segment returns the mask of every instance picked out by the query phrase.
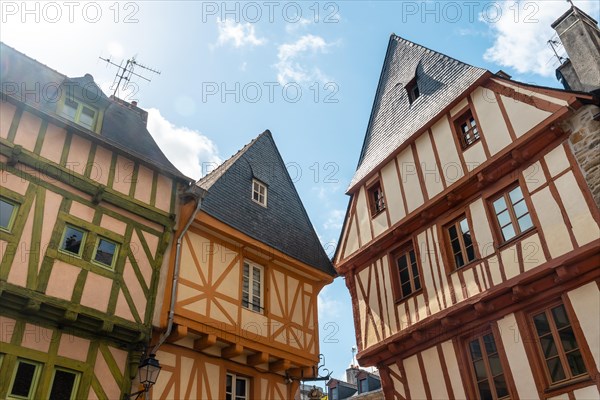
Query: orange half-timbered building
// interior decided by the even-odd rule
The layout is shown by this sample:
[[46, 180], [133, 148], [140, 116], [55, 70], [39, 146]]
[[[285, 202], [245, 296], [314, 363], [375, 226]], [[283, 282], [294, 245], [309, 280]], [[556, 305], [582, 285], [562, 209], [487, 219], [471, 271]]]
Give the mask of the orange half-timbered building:
[[598, 399], [600, 384], [600, 214], [592, 193], [599, 187], [580, 164], [581, 155], [575, 149], [574, 142], [600, 134], [598, 98], [589, 93], [539, 87], [514, 81], [503, 73], [495, 74], [466, 64], [394, 35], [391, 36], [357, 170], [349, 188], [350, 201], [334, 263], [339, 274], [344, 276], [352, 298], [360, 365], [378, 366], [386, 399]]
[[163, 368], [152, 392], [153, 399], [294, 399], [300, 379], [314, 376], [319, 360], [317, 297], [324, 285], [332, 282], [335, 272], [317, 237], [270, 132], [266, 131], [213, 171], [199, 181], [181, 209], [179, 229], [175, 232], [176, 245], [172, 248], [170, 269], [164, 279], [165, 289], [155, 339], [156, 356]]

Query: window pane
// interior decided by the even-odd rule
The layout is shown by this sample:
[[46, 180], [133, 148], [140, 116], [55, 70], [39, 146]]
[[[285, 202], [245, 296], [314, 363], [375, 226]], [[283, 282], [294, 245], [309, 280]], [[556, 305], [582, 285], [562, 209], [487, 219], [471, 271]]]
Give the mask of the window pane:
[[510, 223], [511, 222], [510, 217], [508, 210], [502, 212], [497, 215], [498, 221], [501, 227], [503, 227]]
[[525, 231], [533, 226], [533, 224], [531, 218], [529, 214], [526, 214], [518, 220], [519, 225], [521, 232]]
[[566, 352], [577, 349], [578, 347], [575, 337], [574, 333], [571, 327], [570, 327], [560, 330], [559, 334], [563, 349]]
[[488, 334], [483, 337], [483, 339], [487, 355], [493, 354], [497, 352], [495, 343], [492, 334]]
[[579, 350], [567, 354], [567, 357], [570, 369], [573, 376], [577, 376], [583, 374], [587, 372], [583, 359]]
[[62, 112], [63, 116], [67, 117], [67, 119], [74, 121], [77, 112], [78, 104], [75, 100], [66, 99], [65, 102]]
[[16, 208], [16, 206], [3, 200], [0, 200], [0, 227], [6, 229], [10, 229], [10, 222], [12, 218], [13, 213]]
[[492, 394], [487, 380], [484, 381], [479, 383], [478, 386], [480, 396], [481, 400], [493, 400]]
[[232, 392], [232, 376], [229, 374], [227, 374], [226, 379], [226, 393], [231, 394]]
[[241, 378], [237, 378], [236, 381], [236, 396], [245, 396], [246, 392], [246, 380]]
[[540, 313], [542, 314], [535, 315], [533, 318], [536, 329], [538, 336], [542, 336], [550, 332], [550, 329], [548, 321], [545, 313]]
[[401, 270], [400, 271], [400, 278], [401, 284], [409, 283], [410, 282], [410, 278], [408, 269], [406, 268]]
[[81, 246], [84, 235], [83, 231], [70, 226], [66, 226], [64, 236], [64, 240], [61, 246], [61, 249], [75, 254], [80, 254]]
[[566, 314], [566, 311], [563, 305], [561, 305], [552, 309], [552, 315], [557, 328], [557, 329], [561, 329], [562, 328], [570, 325], [570, 323]]
[[550, 375], [552, 382], [557, 382], [565, 379], [565, 374], [561, 363], [559, 357], [557, 357], [547, 360], [547, 364]]
[[401, 290], [402, 288], [402, 296], [405, 297], [411, 294], [412, 292], [411, 286], [409, 281], [408, 283], [402, 285]]
[[519, 186], [518, 186], [509, 193], [509, 194], [512, 204], [515, 204], [522, 199], [523, 199], [523, 195], [521, 190]]
[[502, 229], [502, 233], [505, 240], [509, 240], [516, 236], [516, 234], [512, 225], [513, 224], [510, 224], [508, 225]]
[[489, 356], [488, 362], [489, 360], [490, 370], [492, 375], [495, 376], [502, 374], [503, 372], [498, 353], [497, 354], [490, 357]]
[[528, 213], [528, 211], [526, 203], [524, 200], [521, 200], [513, 206], [516, 217], [518, 218]]
[[414, 280], [414, 284], [415, 290], [416, 291], [421, 289], [420, 280], [417, 276]]
[[470, 351], [472, 360], [477, 360], [481, 358], [482, 358], [482, 353], [480, 345], [479, 340], [474, 340], [469, 343], [470, 348]]
[[458, 238], [457, 230], [455, 225], [454, 224], [448, 228], [448, 230], [451, 241], [457, 240]]
[[461, 252], [455, 254], [455, 263], [457, 268], [464, 266], [465, 264], [463, 257]]
[[551, 334], [550, 334], [540, 338], [540, 342], [545, 358], [549, 358], [557, 355], [558, 351], [554, 339]]
[[90, 129], [92, 128], [94, 120], [95, 115], [95, 111], [91, 110], [91, 109], [84, 106], [79, 117], [79, 121], [80, 125], [82, 125]]
[[113, 259], [116, 252], [117, 244], [108, 240], [100, 238], [98, 242], [98, 246], [96, 251], [95, 260], [96, 261], [107, 266], [112, 266]]
[[70, 399], [75, 385], [76, 375], [77, 374], [61, 370], [56, 370], [55, 373], [49, 398], [49, 400], [66, 400]]
[[501, 398], [509, 395], [508, 390], [506, 382], [504, 375], [500, 375], [494, 378], [494, 384], [496, 388], [496, 393], [498, 398]]
[[407, 262], [406, 255], [403, 255], [397, 259], [397, 264], [400, 270], [401, 269], [406, 269], [408, 265]]
[[36, 365], [21, 361], [19, 361], [12, 388], [11, 389], [10, 394], [14, 396], [20, 396], [28, 398], [30, 396], [30, 392], [32, 388], [33, 382], [34, 377], [37, 366]]
[[474, 247], [472, 246], [468, 246], [466, 250], [467, 250], [467, 259], [469, 262], [474, 260], [475, 258]]
[[493, 204], [496, 214], [498, 214], [504, 210], [508, 209], [507, 208], [506, 203], [504, 197], [501, 197], [493, 203]]
[[481, 381], [487, 377], [487, 373], [485, 367], [485, 365], [483, 359], [476, 361], [473, 363], [477, 381]]
[[454, 254], [461, 252], [461, 249], [460, 244], [458, 239], [451, 241], [452, 250]]
[[416, 259], [414, 250], [411, 249], [409, 252], [409, 255], [411, 264], [415, 264], [416, 263]]
[[418, 265], [415, 263], [413, 263], [412, 266], [412, 270], [413, 278], [415, 278], [419, 276]]
[[464, 233], [462, 234], [469, 232], [469, 228], [468, 223], [466, 218], [462, 220], [461, 220], [459, 224], [460, 225], [461, 233]]

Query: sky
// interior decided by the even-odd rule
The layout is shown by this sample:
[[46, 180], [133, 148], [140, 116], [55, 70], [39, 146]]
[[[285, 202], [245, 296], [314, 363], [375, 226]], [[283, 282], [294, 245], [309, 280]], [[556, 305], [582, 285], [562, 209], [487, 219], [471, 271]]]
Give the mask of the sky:
[[[549, 25], [570, 7], [566, 0], [516, 1], [241, 1], [147, 1], [47, 2], [1, 1], [0, 41], [73, 78], [89, 72], [108, 95], [113, 93], [117, 69], [99, 58], [109, 59], [117, 64], [136, 56], [136, 62], [161, 74], [137, 66], [135, 72], [152, 81], [133, 79], [127, 87], [118, 87], [118, 96], [149, 111], [148, 129], [168, 158], [185, 174], [196, 180], [269, 128], [326, 251], [333, 256], [348, 202], [346, 191], [357, 163], [391, 32], [462, 61], [495, 72], [501, 69], [518, 81], [559, 88], [554, 72], [559, 63], [547, 42], [558, 38]], [[341, 378], [352, 360], [352, 351], [355, 341], [351, 302], [343, 278], [338, 278], [319, 294], [320, 349], [334, 378]], [[575, 4], [598, 21], [600, 2], [575, 0]], [[565, 51], [557, 44], [559, 56]]]

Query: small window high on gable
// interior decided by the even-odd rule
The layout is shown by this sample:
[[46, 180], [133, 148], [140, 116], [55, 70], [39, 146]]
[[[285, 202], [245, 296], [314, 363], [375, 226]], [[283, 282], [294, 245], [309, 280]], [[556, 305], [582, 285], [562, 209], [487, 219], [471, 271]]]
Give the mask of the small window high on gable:
[[252, 200], [256, 202], [265, 207], [267, 206], [267, 189], [266, 185], [259, 181], [253, 178], [252, 185]]
[[61, 116], [81, 126], [93, 131], [95, 130], [98, 113], [98, 110], [94, 107], [85, 103], [78, 99], [66, 98], [60, 112]]
[[420, 95], [419, 87], [418, 86], [417, 81], [417, 77], [415, 76], [410, 82], [406, 84], [405, 88], [406, 88], [409, 100], [409, 103], [412, 104]]

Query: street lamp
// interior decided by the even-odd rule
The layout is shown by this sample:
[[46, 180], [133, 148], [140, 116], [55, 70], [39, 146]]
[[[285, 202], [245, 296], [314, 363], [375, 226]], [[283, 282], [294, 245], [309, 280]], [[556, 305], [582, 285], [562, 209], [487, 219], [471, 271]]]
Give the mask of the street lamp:
[[138, 370], [139, 383], [145, 388], [128, 396], [125, 396], [125, 398], [130, 398], [137, 395], [136, 399], [140, 397], [142, 393], [147, 393], [150, 389], [156, 382], [161, 369], [159, 362], [155, 357], [155, 354], [151, 354], [140, 363]]

